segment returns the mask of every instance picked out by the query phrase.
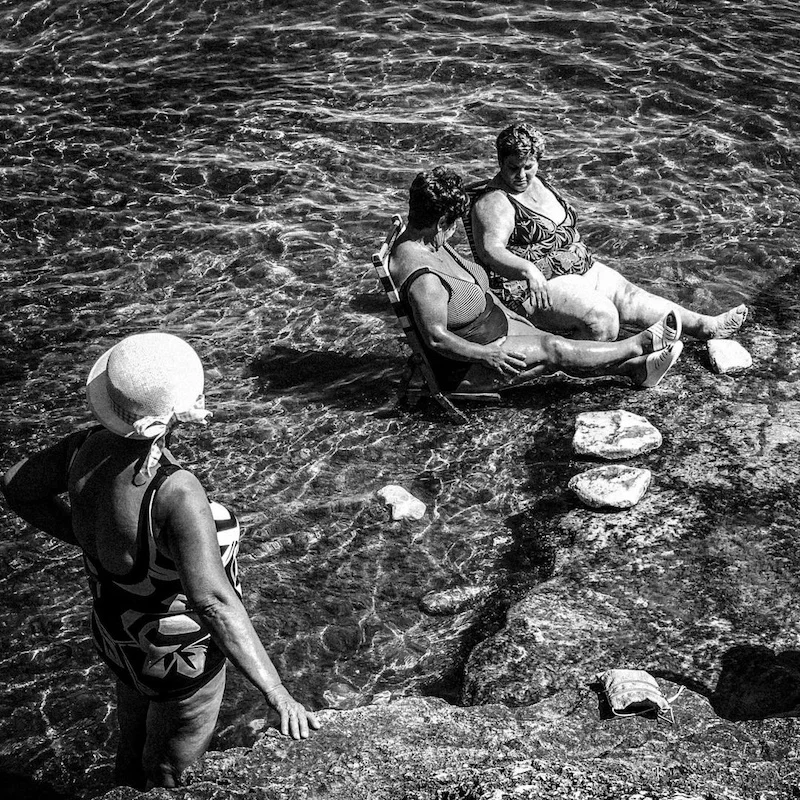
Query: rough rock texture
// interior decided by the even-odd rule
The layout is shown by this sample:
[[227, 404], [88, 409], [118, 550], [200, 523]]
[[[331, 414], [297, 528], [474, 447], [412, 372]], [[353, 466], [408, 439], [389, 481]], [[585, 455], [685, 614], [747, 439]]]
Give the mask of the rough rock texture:
[[401, 486], [390, 484], [377, 491], [376, 496], [391, 508], [391, 520], [400, 520], [404, 519], [419, 520], [425, 515], [426, 505]]
[[[285, 740], [270, 730], [253, 748], [211, 753], [189, 777], [191, 785], [177, 790], [151, 790], [147, 800], [234, 800], [241, 797], [274, 800], [511, 800], [517, 798], [588, 800], [705, 800], [710, 797], [728, 800], [750, 800], [788, 797], [796, 768], [798, 721], [784, 720], [739, 724], [719, 719], [702, 696], [686, 691], [676, 704], [675, 726], [641, 718], [601, 720], [594, 691], [575, 685], [532, 707], [513, 709], [494, 704], [476, 708], [457, 708], [439, 700], [416, 698], [344, 712], [323, 712], [324, 727], [312, 739], [301, 743]], [[143, 796], [131, 789], [118, 789], [104, 795], [105, 800], [132, 800]]]
[[487, 588], [478, 586], [464, 586], [437, 592], [427, 593], [420, 601], [421, 610], [430, 615], [438, 615], [455, 614], [473, 605], [482, 597], [488, 593]]
[[573, 440], [573, 448], [578, 455], [591, 455], [609, 460], [629, 458], [653, 451], [662, 445], [662, 435], [645, 417], [624, 410], [583, 412], [577, 415]]
[[723, 374], [748, 369], [753, 365], [752, 357], [740, 343], [731, 339], [714, 339], [707, 342], [707, 349], [712, 369], [719, 374]]
[[568, 486], [582, 502], [593, 508], [611, 507], [620, 509], [632, 507], [640, 501], [650, 485], [652, 475], [650, 470], [618, 465], [607, 465], [588, 470], [575, 476], [569, 481]]

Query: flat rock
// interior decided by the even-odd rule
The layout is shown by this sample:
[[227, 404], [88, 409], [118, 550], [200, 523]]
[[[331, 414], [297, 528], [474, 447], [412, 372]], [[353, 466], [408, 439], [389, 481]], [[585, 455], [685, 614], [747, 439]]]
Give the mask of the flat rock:
[[748, 369], [753, 365], [753, 359], [749, 352], [740, 344], [736, 341], [728, 339], [712, 339], [707, 342], [707, 349], [712, 368], [714, 372], [721, 374]]
[[398, 520], [407, 519], [418, 520], [422, 518], [427, 510], [425, 504], [401, 486], [390, 484], [377, 491], [375, 496], [391, 508], [391, 520]]
[[632, 507], [640, 501], [649, 487], [651, 480], [650, 470], [618, 465], [607, 465], [588, 470], [575, 476], [569, 481], [568, 486], [584, 504], [594, 508], [610, 507], [619, 509]]
[[[523, 800], [527, 798], [594, 800], [647, 798], [651, 800], [722, 798], [729, 800], [777, 800], [795, 796], [797, 719], [736, 723], [716, 718], [706, 698], [689, 690], [675, 704], [676, 726], [641, 718], [601, 720], [596, 694], [582, 685], [570, 686], [529, 707], [508, 708], [501, 705], [461, 708], [435, 698], [405, 697], [389, 703], [346, 710], [323, 710], [318, 713], [323, 727], [306, 740], [295, 741], [268, 727], [253, 747], [212, 752], [186, 774], [186, 780], [176, 789], [156, 788], [144, 795], [129, 787], [119, 787], [104, 795], [104, 800], [364, 800], [467, 800]], [[667, 693], [677, 688], [664, 683]]]
[[662, 435], [645, 417], [623, 410], [584, 412], [577, 415], [573, 446], [576, 453], [583, 455], [591, 455], [610, 460], [628, 458], [655, 450], [662, 445]]

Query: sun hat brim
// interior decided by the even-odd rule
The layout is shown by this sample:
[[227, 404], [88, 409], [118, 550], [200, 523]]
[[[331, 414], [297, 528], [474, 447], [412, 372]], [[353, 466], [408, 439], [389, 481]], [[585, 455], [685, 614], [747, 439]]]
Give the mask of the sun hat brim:
[[136, 433], [132, 425], [124, 421], [114, 412], [108, 392], [107, 366], [110, 354], [114, 348], [112, 347], [103, 354], [95, 363], [87, 379], [86, 392], [89, 407], [96, 419], [106, 428], [117, 435], [127, 438], [141, 440], [147, 440], [154, 437], [144, 436]]

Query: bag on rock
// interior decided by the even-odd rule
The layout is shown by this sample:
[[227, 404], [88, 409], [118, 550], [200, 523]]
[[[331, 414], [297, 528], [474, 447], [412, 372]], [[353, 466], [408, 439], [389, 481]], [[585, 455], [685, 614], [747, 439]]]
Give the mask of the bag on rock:
[[612, 713], [616, 716], [626, 716], [649, 715], [667, 719], [674, 724], [674, 717], [671, 704], [683, 690], [684, 686], [670, 699], [665, 698], [653, 676], [644, 670], [622, 669], [612, 669], [598, 674], [597, 678], [604, 696]]

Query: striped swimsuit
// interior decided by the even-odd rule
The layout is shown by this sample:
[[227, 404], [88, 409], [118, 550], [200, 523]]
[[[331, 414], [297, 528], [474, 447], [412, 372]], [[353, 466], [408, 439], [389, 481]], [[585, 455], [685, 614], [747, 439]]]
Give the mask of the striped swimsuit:
[[[448, 316], [447, 329], [468, 341], [486, 345], [508, 334], [508, 320], [505, 313], [494, 301], [489, 291], [489, 279], [484, 269], [478, 265], [461, 257], [446, 244], [445, 251], [467, 272], [471, 279], [458, 277], [427, 267], [418, 268], [405, 279], [399, 290], [399, 296], [406, 309], [411, 312], [408, 294], [411, 284], [419, 277], [425, 274], [434, 274], [441, 281], [448, 293], [447, 312]], [[445, 390], [452, 390], [462, 381], [472, 363], [448, 358], [430, 349], [422, 342], [434, 372]]]

